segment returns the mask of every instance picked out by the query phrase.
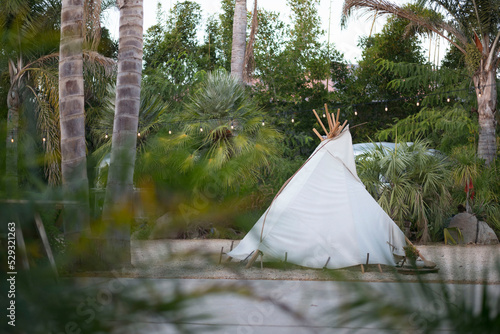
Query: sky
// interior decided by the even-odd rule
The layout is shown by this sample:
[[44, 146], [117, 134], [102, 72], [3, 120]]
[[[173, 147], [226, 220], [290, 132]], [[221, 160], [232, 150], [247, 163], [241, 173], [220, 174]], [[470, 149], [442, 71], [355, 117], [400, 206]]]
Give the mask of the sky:
[[[318, 10], [325, 35], [321, 40], [328, 41], [328, 29], [330, 29], [330, 42], [334, 43], [337, 50], [344, 54], [345, 59], [351, 63], [357, 63], [361, 58], [361, 54], [362, 50], [357, 46], [360, 37], [369, 36], [373, 21], [373, 17], [365, 15], [360, 18], [354, 16], [349, 20], [346, 28], [341, 29], [340, 22], [342, 8], [344, 0], [320, 0], [320, 4]], [[156, 13], [157, 3], [161, 1], [164, 12], [169, 9], [178, 1], [174, 0], [144, 0], [144, 31], [152, 25], [156, 23]], [[259, 0], [258, 7], [266, 10], [280, 13], [281, 19], [288, 23], [290, 12], [286, 4], [288, 0]], [[202, 11], [203, 19], [220, 12], [220, 0], [194, 0], [201, 5]], [[118, 33], [118, 9], [110, 9], [105, 16], [105, 25], [110, 31], [113, 37], [117, 39]], [[439, 52], [434, 55], [435, 47], [431, 47], [431, 60], [437, 58], [442, 59], [446, 50], [446, 43], [441, 39]], [[385, 17], [376, 18], [373, 28], [372, 34], [380, 32], [385, 22]], [[249, 11], [253, 10], [254, 0], [247, 0], [247, 6]], [[423, 40], [423, 49], [428, 50], [429, 46], [429, 40]], [[409, 2], [408, 0], [393, 0], [399, 5]], [[428, 51], [424, 54], [428, 57]]]

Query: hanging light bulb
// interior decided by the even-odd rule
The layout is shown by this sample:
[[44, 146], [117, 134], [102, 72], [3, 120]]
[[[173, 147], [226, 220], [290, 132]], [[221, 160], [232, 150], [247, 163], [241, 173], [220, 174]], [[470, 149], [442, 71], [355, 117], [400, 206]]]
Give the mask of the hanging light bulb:
[[386, 103], [385, 107], [385, 111], [388, 111], [388, 107]]
[[417, 107], [421, 105], [420, 104], [419, 100], [417, 100], [416, 105]]
[[265, 126], [265, 122], [263, 118], [262, 122], [262, 126]]
[[201, 123], [200, 124], [200, 132], [203, 132], [203, 129]]
[[232, 119], [231, 117], [231, 121], [230, 126], [233, 131], [234, 128], [233, 117]]
[[480, 84], [478, 84], [478, 97], [481, 97], [482, 95], [482, 93]]
[[291, 121], [293, 124], [295, 122], [294, 117], [293, 115]]
[[142, 136], [141, 135], [140, 131], [139, 133], [138, 131], [138, 137]]
[[327, 113], [323, 112], [323, 118], [326, 118], [326, 114]]
[[172, 134], [172, 131], [170, 130], [167, 132], [170, 134]]
[[448, 96], [446, 101], [449, 103], [451, 101], [449, 96]]
[[46, 141], [46, 138], [44, 136], [42, 139], [43, 143], [47, 142]]
[[358, 114], [357, 109], [358, 108], [354, 107], [354, 115], [357, 116]]
[[11, 137], [11, 143], [14, 143], [14, 139], [15, 138]]
[[108, 133], [106, 131], [105, 138], [106, 139], [108, 139]]

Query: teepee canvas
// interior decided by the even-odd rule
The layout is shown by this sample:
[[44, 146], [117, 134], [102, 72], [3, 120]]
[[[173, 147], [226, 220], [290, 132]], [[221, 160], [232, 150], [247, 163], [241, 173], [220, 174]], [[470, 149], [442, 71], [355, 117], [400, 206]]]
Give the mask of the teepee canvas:
[[258, 252], [263, 254], [264, 259], [286, 260], [291, 263], [307, 267], [336, 269], [366, 263], [367, 253], [371, 264], [395, 265], [393, 254], [404, 256], [405, 235], [366, 190], [356, 172], [351, 136], [348, 127], [341, 126], [330, 114], [328, 118], [330, 129], [327, 133], [327, 138], [322, 140], [317, 148], [295, 175], [287, 181], [270, 206], [241, 242], [228, 255], [234, 259], [243, 260]]

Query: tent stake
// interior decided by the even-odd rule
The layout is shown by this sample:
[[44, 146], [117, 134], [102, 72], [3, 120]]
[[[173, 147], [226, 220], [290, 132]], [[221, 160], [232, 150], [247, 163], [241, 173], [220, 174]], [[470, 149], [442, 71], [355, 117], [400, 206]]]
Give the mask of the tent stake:
[[230, 251], [232, 251], [233, 250], [234, 240], [231, 242]]
[[382, 269], [380, 264], [377, 264], [378, 268], [381, 274], [382, 273], [383, 273]]
[[260, 253], [260, 258], [261, 270], [263, 270], [263, 253]]
[[220, 253], [219, 260], [218, 264], [221, 264], [223, 252], [224, 247], [222, 247]]
[[360, 264], [361, 268], [361, 271], [364, 275], [365, 272], [363, 264]]
[[369, 257], [369, 253], [367, 253], [366, 267], [366, 271], [368, 271]]
[[285, 269], [286, 271], [287, 257], [287, 252], [285, 252], [285, 258], [284, 263]]

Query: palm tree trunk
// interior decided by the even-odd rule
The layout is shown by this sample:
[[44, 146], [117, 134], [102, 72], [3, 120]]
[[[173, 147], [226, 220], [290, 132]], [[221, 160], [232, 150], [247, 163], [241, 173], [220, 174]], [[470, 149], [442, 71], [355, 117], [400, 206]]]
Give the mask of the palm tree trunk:
[[143, 0], [122, 0], [118, 2], [120, 10], [119, 37], [118, 66], [114, 122], [113, 129], [111, 157], [103, 213], [103, 219], [107, 224], [105, 247], [103, 255], [108, 263], [120, 266], [130, 264], [130, 222], [133, 217], [132, 205], [133, 201], [133, 179], [135, 162], [141, 86], [143, 47]]
[[246, 39], [246, 28], [247, 24], [246, 7], [246, 0], [236, 0], [233, 24], [232, 52], [231, 59], [231, 75], [238, 79], [238, 80], [243, 81], [244, 62], [245, 57]]
[[67, 199], [78, 201], [79, 205], [65, 206], [64, 232], [67, 240], [80, 240], [84, 233], [90, 233], [89, 214], [89, 191], [86, 160], [85, 122], [84, 97], [83, 66], [82, 46], [83, 38], [83, 2], [79, 0], [62, 0], [61, 19], [61, 35], [59, 59], [59, 104], [61, 139], [61, 166], [63, 186]]
[[7, 123], [6, 154], [6, 188], [9, 192], [12, 195], [17, 192], [18, 186], [18, 134], [19, 112], [20, 101], [18, 85], [16, 81], [16, 71], [14, 63], [9, 61], [10, 78], [11, 86], [8, 93], [7, 102], [8, 108]]
[[496, 132], [495, 134], [496, 121], [495, 116], [497, 100], [496, 77], [496, 71], [494, 67], [491, 69], [482, 69], [482, 71], [474, 75], [473, 79], [475, 86], [478, 104], [479, 137], [478, 148], [478, 156], [486, 161], [486, 165], [490, 165], [495, 158], [497, 149], [496, 144]]

